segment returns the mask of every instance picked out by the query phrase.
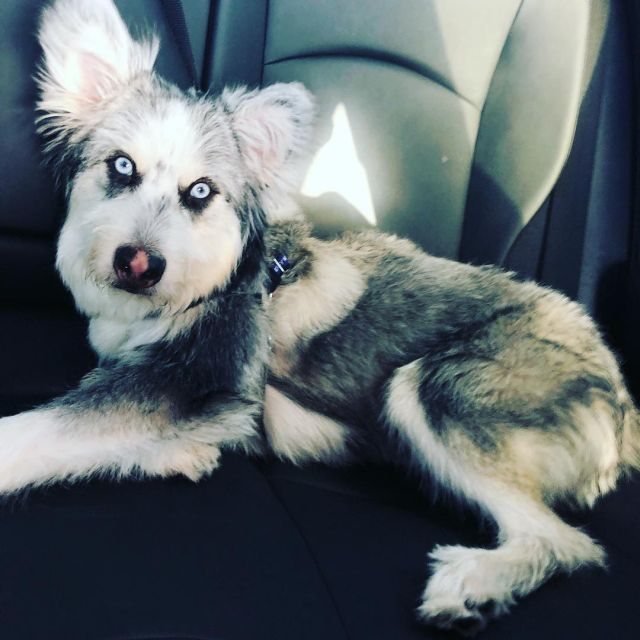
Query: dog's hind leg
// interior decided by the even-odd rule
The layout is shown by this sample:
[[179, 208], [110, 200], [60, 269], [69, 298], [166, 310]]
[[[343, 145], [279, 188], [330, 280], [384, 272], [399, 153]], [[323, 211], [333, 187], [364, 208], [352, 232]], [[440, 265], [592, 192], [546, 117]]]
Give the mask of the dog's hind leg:
[[603, 565], [605, 553], [588, 535], [562, 521], [545, 503], [541, 494], [516, 478], [512, 480], [496, 470], [490, 459], [462, 442], [456, 444], [430, 427], [419, 393], [421, 371], [420, 360], [397, 370], [390, 382], [386, 398], [385, 417], [388, 425], [410, 448], [417, 462], [429, 471], [436, 480], [466, 501], [476, 505], [496, 523], [498, 534], [498, 547], [491, 549], [456, 546], [438, 547], [430, 554], [433, 572], [426, 587], [418, 613], [423, 620], [441, 627], [454, 629], [469, 636], [483, 628], [488, 620], [506, 612], [515, 599], [531, 592], [556, 571], [570, 572], [584, 565]]
[[438, 546], [431, 552], [432, 574], [427, 584], [418, 612], [423, 619], [444, 628], [453, 628], [463, 633], [471, 634], [483, 628], [488, 620], [507, 612], [516, 599], [530, 593], [555, 572], [570, 572], [582, 566], [604, 564], [604, 552], [589, 536], [565, 523], [541, 503], [530, 499], [526, 494], [510, 491], [506, 486], [484, 486], [485, 493], [478, 491], [474, 497], [498, 525], [498, 547], [494, 549], [470, 548], [459, 546]]

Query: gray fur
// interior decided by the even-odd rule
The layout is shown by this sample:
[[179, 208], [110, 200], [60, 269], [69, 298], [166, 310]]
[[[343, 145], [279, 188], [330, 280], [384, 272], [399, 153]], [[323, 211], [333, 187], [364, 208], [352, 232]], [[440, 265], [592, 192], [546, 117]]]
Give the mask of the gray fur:
[[[275, 345], [269, 384], [310, 412], [310, 423], [317, 412], [333, 419], [342, 429], [326, 449], [309, 447], [306, 457], [334, 463], [379, 452], [403, 466], [413, 459], [419, 469], [468, 502], [477, 504], [497, 523], [501, 545], [495, 551], [446, 547], [433, 552], [434, 572], [418, 614], [427, 621], [465, 633], [477, 631], [554, 572], [602, 562], [602, 551], [584, 535], [561, 522], [548, 508], [558, 502], [588, 505], [614, 486], [617, 476], [640, 465], [634, 450], [640, 440], [638, 415], [625, 386], [616, 361], [583, 308], [560, 294], [491, 267], [476, 267], [429, 256], [407, 241], [373, 232], [350, 234], [329, 242], [314, 239], [307, 224], [296, 221], [272, 226], [266, 234], [270, 254], [284, 252], [295, 265], [274, 295], [270, 313]], [[281, 436], [288, 428], [286, 417], [268, 409], [268, 434], [278, 453], [302, 463], [301, 447]], [[306, 317], [294, 336], [278, 321], [282, 315], [297, 316]], [[317, 321], [309, 305], [317, 302], [317, 313], [328, 318], [325, 307], [340, 299], [331, 322]], [[344, 294], [345, 279], [363, 283], [349, 302]], [[340, 257], [343, 270], [326, 279], [328, 264]], [[490, 582], [493, 571], [496, 584], [483, 590], [478, 580]], [[528, 520], [547, 523], [537, 532]], [[322, 443], [311, 429], [308, 441]], [[397, 438], [405, 446], [399, 450], [393, 444]]]
[[[426, 255], [408, 241], [370, 232], [346, 235], [327, 244], [346, 248], [353, 264], [366, 276], [366, 289], [353, 310], [340, 323], [297, 344], [295, 362], [284, 380], [273, 374], [271, 380], [313, 408], [356, 424], [369, 422], [367, 407], [375, 403], [374, 413], [380, 415], [385, 383], [396, 369], [420, 358], [423, 402], [435, 429], [446, 429], [446, 419], [457, 420], [470, 438], [500, 442], [494, 428], [497, 423], [514, 428], [537, 428], [552, 431], [569, 422], [567, 413], [575, 402], [587, 404], [599, 397], [620, 413], [620, 429], [624, 412], [619, 399], [626, 391], [617, 363], [583, 308], [558, 293], [530, 282], [522, 283], [514, 275], [492, 267], [476, 267]], [[268, 253], [285, 252], [296, 265], [283, 280], [283, 287], [295, 282], [302, 288], [305, 278], [313, 276], [314, 262], [313, 248], [323, 242], [311, 237], [308, 225], [298, 221], [273, 226], [267, 231]], [[499, 385], [498, 369], [510, 370], [519, 383]], [[549, 318], [557, 309], [562, 316], [559, 322]], [[634, 412], [628, 404], [624, 410]]]

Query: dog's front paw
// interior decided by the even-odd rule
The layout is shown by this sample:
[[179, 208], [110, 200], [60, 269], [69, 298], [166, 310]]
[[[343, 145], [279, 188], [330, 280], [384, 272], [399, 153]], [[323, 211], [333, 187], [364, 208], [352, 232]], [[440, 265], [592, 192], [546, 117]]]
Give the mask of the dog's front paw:
[[183, 467], [179, 472], [193, 482], [197, 482], [206, 477], [218, 468], [220, 461], [220, 448], [209, 445], [194, 445], [188, 455], [188, 459], [184, 461]]
[[180, 466], [179, 473], [185, 476], [192, 481], [196, 482], [212, 473], [219, 465], [220, 451], [218, 447], [208, 444], [194, 444], [186, 450], [183, 458], [180, 462]]
[[195, 482], [212, 473], [219, 465], [220, 450], [216, 445], [201, 443], [186, 443], [177, 441], [174, 446], [166, 444], [147, 458], [142, 470], [148, 475], [166, 477], [176, 475], [182, 475]]
[[506, 613], [513, 602], [513, 594], [503, 582], [496, 567], [492, 567], [493, 559], [491, 550], [452, 546], [436, 548], [430, 556], [433, 562], [434, 571], [425, 589], [422, 603], [418, 609], [418, 616], [425, 623], [434, 625], [442, 629], [453, 630], [465, 636], [472, 636], [484, 629], [490, 620]]

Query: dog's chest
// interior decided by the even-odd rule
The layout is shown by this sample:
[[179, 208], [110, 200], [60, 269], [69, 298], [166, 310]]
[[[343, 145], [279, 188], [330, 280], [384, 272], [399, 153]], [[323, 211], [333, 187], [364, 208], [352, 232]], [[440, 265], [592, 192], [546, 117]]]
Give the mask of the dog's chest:
[[111, 357], [132, 350], [141, 345], [154, 343], [166, 336], [171, 327], [170, 319], [143, 319], [136, 321], [123, 322], [111, 319], [96, 318], [91, 320], [89, 328], [89, 342], [100, 357]]

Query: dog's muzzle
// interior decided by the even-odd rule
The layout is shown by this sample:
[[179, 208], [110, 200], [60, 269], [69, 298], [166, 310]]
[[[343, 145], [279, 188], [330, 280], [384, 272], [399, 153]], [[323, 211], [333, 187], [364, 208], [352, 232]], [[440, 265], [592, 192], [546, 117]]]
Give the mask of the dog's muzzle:
[[117, 248], [114, 255], [113, 267], [117, 278], [116, 286], [132, 293], [138, 293], [157, 284], [161, 279], [166, 267], [166, 260], [161, 256], [143, 248], [130, 245], [124, 245]]

